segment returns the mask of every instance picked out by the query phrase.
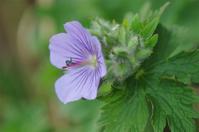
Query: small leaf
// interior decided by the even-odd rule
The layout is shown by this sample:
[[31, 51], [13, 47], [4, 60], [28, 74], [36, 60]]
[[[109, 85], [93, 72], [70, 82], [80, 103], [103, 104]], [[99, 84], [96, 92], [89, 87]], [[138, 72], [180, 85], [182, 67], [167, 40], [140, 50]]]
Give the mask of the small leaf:
[[112, 87], [112, 82], [107, 80], [103, 81], [101, 86], [100, 87], [98, 92], [98, 96], [104, 96], [110, 93], [112, 89], [111, 85]]
[[125, 45], [126, 43], [126, 32], [124, 27], [122, 25], [119, 31], [118, 37], [119, 41], [121, 44], [121, 45]]
[[154, 35], [145, 41], [145, 46], [148, 47], [153, 48], [156, 44], [158, 40], [158, 34], [154, 34]]
[[132, 21], [131, 27], [132, 27], [133, 32], [137, 33], [138, 35], [140, 33], [143, 26], [143, 25], [138, 15], [139, 14], [137, 14], [133, 16]]
[[148, 23], [147, 24], [142, 31], [141, 34], [144, 38], [148, 38], [151, 37], [155, 30], [159, 22], [159, 17], [161, 16], [156, 16], [158, 17], [155, 17]]
[[159, 10], [154, 13], [153, 14], [152, 16], [147, 19], [146, 18], [147, 22], [146, 25], [144, 27], [141, 32], [141, 34], [142, 34], [144, 38], [148, 38], [152, 36], [159, 22], [161, 16], [164, 11], [169, 4], [168, 1], [167, 3], [163, 5], [160, 9], [161, 10]]
[[152, 50], [150, 49], [142, 49], [138, 51], [137, 50], [136, 57], [138, 60], [143, 60], [147, 57], [152, 53]]

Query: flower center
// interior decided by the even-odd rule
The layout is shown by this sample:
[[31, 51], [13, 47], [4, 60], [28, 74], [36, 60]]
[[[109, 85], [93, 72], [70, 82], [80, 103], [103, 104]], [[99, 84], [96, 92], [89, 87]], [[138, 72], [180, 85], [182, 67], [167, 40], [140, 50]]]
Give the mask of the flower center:
[[88, 59], [85, 63], [85, 64], [90, 66], [94, 68], [96, 68], [98, 64], [96, 55], [91, 55], [91, 57], [90, 55]]

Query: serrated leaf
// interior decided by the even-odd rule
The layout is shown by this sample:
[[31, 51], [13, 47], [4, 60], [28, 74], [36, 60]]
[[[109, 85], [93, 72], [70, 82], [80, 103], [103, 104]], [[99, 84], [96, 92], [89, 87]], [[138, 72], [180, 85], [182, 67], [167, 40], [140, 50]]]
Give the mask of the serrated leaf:
[[154, 131], [155, 132], [163, 132], [166, 125], [166, 114], [162, 108], [157, 104], [154, 104], [155, 106], [153, 113], [152, 124]]
[[164, 61], [161, 63], [154, 66], [153, 69], [151, 69], [150, 73], [155, 74], [163, 78], [170, 78], [170, 79], [179, 81], [186, 84], [197, 83], [199, 83], [199, 50], [194, 50], [196, 51], [188, 52], [183, 52], [169, 59]]
[[199, 117], [199, 113], [195, 111], [192, 105], [198, 101], [198, 96], [194, 93], [192, 89], [180, 83], [177, 83], [173, 81], [164, 80], [156, 84], [157, 83], [154, 83], [148, 82], [151, 87], [150, 89], [147, 89], [154, 105], [154, 113], [152, 121], [154, 129], [157, 132], [162, 132], [162, 129], [165, 127], [166, 123], [165, 125], [166, 118], [172, 132], [196, 132], [196, 128], [195, 124], [194, 119]]
[[147, 120], [149, 115], [147, 105], [145, 98], [145, 93], [141, 90], [137, 90], [134, 94], [131, 92], [125, 92], [120, 90], [115, 92], [107, 98], [106, 99], [106, 103], [103, 109], [100, 120], [99, 119], [99, 124], [101, 128], [101, 131], [106, 132], [143, 132], [147, 123]]
[[194, 120], [196, 118], [198, 118], [198, 113], [193, 108], [193, 104], [199, 101], [198, 99], [199, 97], [194, 93], [192, 89], [187, 87], [193, 82], [199, 82], [199, 51], [196, 49], [188, 52], [184, 52], [189, 48], [187, 46], [183, 46], [183, 42], [186, 42], [184, 38], [180, 40], [180, 37], [177, 31], [172, 32], [161, 26], [159, 26], [157, 32], [159, 35], [159, 40], [157, 44], [151, 57], [147, 60], [143, 66], [145, 74], [144, 76], [145, 80], [150, 88], [146, 89], [149, 90], [149, 94], [152, 98], [151, 97], [153, 104], [154, 108], [154, 112], [152, 120], [152, 124], [155, 132], [162, 132], [166, 124], [166, 120], [168, 122], [170, 130], [173, 132], [196, 132], [196, 126]]
[[[159, 34], [159, 39], [158, 44], [154, 47], [154, 52], [151, 57], [148, 58], [148, 59], [143, 66], [144, 66], [146, 71], [150, 74], [155, 74], [161, 78], [165, 78], [174, 80], [182, 82], [186, 84], [190, 84], [193, 82], [198, 83], [199, 81], [199, 68], [198, 70], [199, 64], [199, 52], [196, 48], [196, 50], [192, 50], [188, 52], [184, 52], [188, 49], [191, 49], [186, 46], [183, 47], [183, 44], [187, 41], [183, 41], [178, 37], [178, 32], [174, 32], [174, 33], [165, 28], [159, 25], [157, 33]], [[193, 45], [189, 47], [191, 47], [194, 45], [192, 44]]]
[[98, 125], [101, 127], [100, 131], [107, 132], [144, 132], [147, 126], [147, 122], [149, 118], [149, 112], [147, 103], [145, 97], [149, 97], [148, 99], [152, 102], [154, 110], [152, 110], [152, 118], [151, 122], [154, 130], [154, 132], [163, 132], [166, 125], [166, 121], [167, 121], [172, 132], [195, 132], [196, 127], [195, 124], [194, 119], [199, 117], [199, 113], [193, 109], [193, 104], [199, 101], [199, 97], [194, 93], [192, 89], [184, 84], [169, 80], [162, 80], [156, 81], [153, 77], [145, 75], [146, 76], [138, 81], [134, 81], [132, 78], [128, 80], [132, 83], [124, 90], [119, 90], [114, 92], [105, 99], [106, 104], [104, 105], [100, 120]]
[[[162, 25], [158, 25], [156, 32], [157, 35], [158, 33], [158, 40], [159, 40], [154, 49], [154, 51], [152, 55], [148, 60], [150, 60], [150, 64], [154, 63], [158, 63], [163, 60], [167, 60], [169, 58], [174, 56], [183, 51], [189, 51], [195, 47], [197, 47], [186, 35], [186, 31], [185, 31], [179, 27], [175, 26], [174, 26], [171, 28], [166, 28]], [[148, 65], [147, 63], [146, 65]]]

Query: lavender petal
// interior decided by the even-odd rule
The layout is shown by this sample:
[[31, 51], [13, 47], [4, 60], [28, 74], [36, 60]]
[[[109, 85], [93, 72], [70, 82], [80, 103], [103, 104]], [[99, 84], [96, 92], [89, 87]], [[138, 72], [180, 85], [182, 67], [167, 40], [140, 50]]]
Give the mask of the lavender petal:
[[53, 65], [59, 68], [61, 68], [66, 65], [65, 62], [66, 60], [70, 60], [71, 57], [74, 61], [81, 61], [85, 59], [86, 57], [84, 52], [80, 50], [82, 48], [77, 48], [78, 44], [76, 45], [74, 45], [74, 43], [70, 36], [65, 33], [59, 33], [61, 34], [57, 34], [51, 37], [50, 42], [49, 48], [50, 50], [50, 60]]
[[96, 50], [95, 52], [97, 53], [97, 60], [99, 64], [99, 70], [101, 77], [104, 77], [105, 76], [107, 72], [105, 63], [103, 55], [101, 48], [101, 45], [98, 39], [96, 39], [98, 38], [93, 36], [92, 39], [93, 44], [95, 44]]
[[93, 50], [92, 37], [90, 33], [77, 21], [71, 21], [73, 22], [69, 22], [65, 24], [64, 23], [64, 27], [68, 34], [69, 34], [76, 40], [80, 42], [78, 43], [81, 43], [82, 48], [86, 50], [91, 54], [95, 53], [94, 52]]
[[78, 100], [82, 98], [91, 99], [95, 99], [97, 95], [97, 91], [100, 79], [100, 77], [95, 74], [95, 71], [85, 66], [85, 67], [80, 68], [72, 70], [68, 73], [63, 76], [56, 81], [55, 86], [56, 91], [57, 95], [61, 102], [66, 103], [64, 104]]

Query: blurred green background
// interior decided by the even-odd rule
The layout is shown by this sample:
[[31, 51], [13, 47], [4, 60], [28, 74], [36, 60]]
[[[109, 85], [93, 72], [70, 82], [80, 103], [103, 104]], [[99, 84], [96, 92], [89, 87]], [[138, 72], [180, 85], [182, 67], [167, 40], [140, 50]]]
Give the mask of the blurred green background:
[[[110, 20], [114, 19], [119, 22], [121, 21], [126, 12], [138, 13], [144, 6], [151, 5], [151, 9], [157, 9], [168, 1], [166, 0], [0, 0], [0, 132], [95, 132], [97, 127], [95, 123], [100, 112], [99, 110], [100, 102], [96, 100], [94, 101], [87, 101], [83, 100], [65, 105], [61, 104], [57, 98], [54, 91], [54, 81], [64, 73], [52, 66], [49, 62], [48, 40], [51, 35], [64, 31], [63, 26], [64, 23], [71, 20], [78, 20], [82, 22], [84, 26], [89, 27], [90, 21], [97, 16], [103, 17]], [[187, 36], [195, 43], [199, 43], [199, 0], [170, 0], [170, 5], [167, 9], [162, 17], [161, 22], [166, 26], [170, 27], [177, 24], [187, 30]]]

